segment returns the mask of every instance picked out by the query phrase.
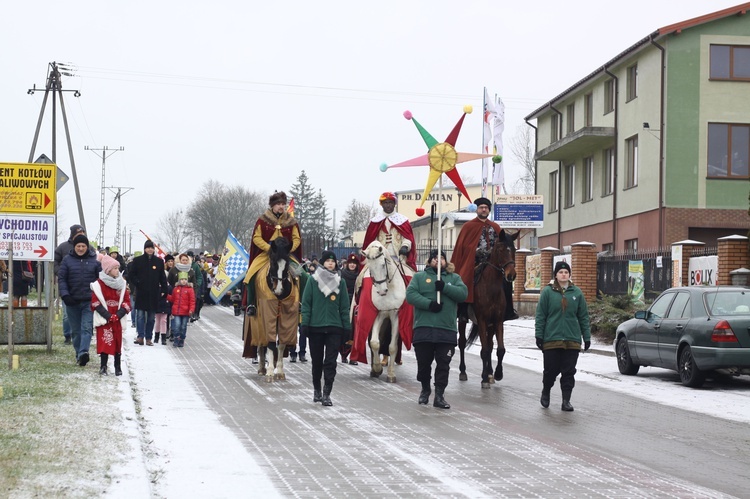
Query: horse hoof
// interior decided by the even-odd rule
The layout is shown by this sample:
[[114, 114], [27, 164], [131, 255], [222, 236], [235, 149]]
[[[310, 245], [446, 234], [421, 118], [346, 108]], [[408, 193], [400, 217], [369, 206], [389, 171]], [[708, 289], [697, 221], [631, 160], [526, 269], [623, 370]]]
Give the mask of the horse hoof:
[[370, 373], [370, 377], [379, 378], [382, 373], [383, 372], [379, 372], [371, 371]]
[[285, 373], [278, 373], [274, 375], [274, 379], [277, 380], [286, 380]]
[[387, 382], [390, 383], [396, 383], [397, 381], [397, 380], [396, 376], [388, 376], [387, 378]]
[[503, 379], [503, 373], [501, 372], [496, 372], [494, 377], [496, 381], [499, 381]]
[[266, 374], [266, 370], [264, 369], [260, 370], [258, 370], [258, 375], [263, 376], [267, 375]]
[[481, 388], [483, 389], [487, 389], [491, 388], [491, 386], [490, 382], [483, 382], [485, 381], [481, 382]]
[[460, 373], [459, 378], [460, 381], [467, 381], [468, 379], [467, 374], [465, 372], [461, 372], [463, 373]]
[[266, 375], [265, 378], [265, 382], [269, 383], [273, 382], [274, 378], [272, 375]]
[[488, 381], [490, 384], [494, 384], [495, 383], [495, 379], [492, 375], [488, 376]]

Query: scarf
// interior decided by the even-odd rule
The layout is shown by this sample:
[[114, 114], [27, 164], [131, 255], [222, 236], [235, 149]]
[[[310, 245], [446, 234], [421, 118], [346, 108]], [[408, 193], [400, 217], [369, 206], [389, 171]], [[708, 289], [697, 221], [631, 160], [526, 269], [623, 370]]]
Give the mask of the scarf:
[[118, 291], [122, 290], [125, 285], [125, 281], [122, 276], [123, 275], [118, 275], [118, 277], [114, 278], [110, 276], [103, 271], [99, 272], [99, 279], [107, 286], [113, 289]]
[[189, 264], [175, 263], [175, 267], [177, 268], [179, 272], [189, 272], [192, 268], [193, 267]]
[[336, 270], [332, 271], [327, 270], [321, 264], [311, 276], [316, 281], [321, 292], [327, 297], [332, 293], [338, 294], [341, 277]]

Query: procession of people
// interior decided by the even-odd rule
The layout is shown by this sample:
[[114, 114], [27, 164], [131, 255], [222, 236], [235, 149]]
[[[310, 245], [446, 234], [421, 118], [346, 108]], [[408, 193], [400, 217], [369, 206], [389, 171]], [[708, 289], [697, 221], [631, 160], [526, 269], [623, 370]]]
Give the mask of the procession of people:
[[[279, 359], [306, 362], [309, 345], [313, 402], [331, 406], [338, 357], [350, 366], [368, 362], [367, 351], [377, 313], [371, 297], [374, 283], [365, 256], [355, 252], [340, 256], [328, 249], [305, 260], [300, 225], [289, 210], [285, 192], [272, 193], [267, 208], [258, 218], [252, 233], [247, 271], [231, 300], [243, 317], [243, 357], [257, 361], [260, 352], [268, 353], [271, 373]], [[93, 332], [101, 360], [100, 374], [107, 375], [107, 358], [114, 355], [116, 376], [121, 374], [120, 358], [128, 317], [132, 314], [131, 326], [136, 329], [134, 344], [141, 346], [166, 345], [169, 338], [175, 347], [184, 347], [188, 325], [199, 318], [200, 307], [212, 276], [211, 267], [218, 265], [219, 255], [183, 253], [157, 255], [155, 242], [148, 238], [142, 250], [125, 261], [116, 247], [101, 252], [91, 246], [81, 225], [72, 225], [69, 239], [58, 246], [55, 255], [55, 271], [63, 303], [64, 337], [74, 345], [77, 365], [86, 366]], [[378, 198], [381, 209], [369, 222], [361, 249], [377, 244], [396, 270], [389, 278], [403, 280], [405, 295], [398, 311], [398, 346], [394, 360], [385, 340], [369, 361], [385, 365], [391, 360], [401, 365], [402, 350], [414, 348], [421, 391], [417, 403], [427, 405], [434, 389], [433, 407], [449, 410], [445, 395], [460, 328], [470, 319], [478, 268], [486, 263], [502, 228], [489, 217], [493, 203], [485, 197], [475, 199], [476, 217], [463, 225], [449, 261], [445, 252], [434, 247], [418, 272], [417, 246], [409, 218], [396, 212], [396, 195], [387, 191]], [[562, 411], [573, 411], [570, 400], [574, 382], [575, 366], [581, 345], [590, 346], [588, 315], [582, 293], [570, 282], [571, 267], [564, 262], [555, 267], [553, 282], [542, 290], [536, 320], [536, 344], [545, 353], [541, 407], [549, 408], [551, 388], [561, 374]], [[518, 319], [512, 300], [512, 283], [504, 282], [505, 320]]]

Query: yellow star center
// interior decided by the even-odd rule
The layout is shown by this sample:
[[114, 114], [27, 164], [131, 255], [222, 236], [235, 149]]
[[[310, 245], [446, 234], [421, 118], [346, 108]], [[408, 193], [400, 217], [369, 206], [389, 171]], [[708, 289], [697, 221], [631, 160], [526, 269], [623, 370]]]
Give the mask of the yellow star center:
[[428, 160], [430, 168], [441, 173], [447, 173], [455, 168], [457, 161], [457, 153], [454, 147], [450, 144], [446, 142], [435, 144], [429, 151], [428, 156]]

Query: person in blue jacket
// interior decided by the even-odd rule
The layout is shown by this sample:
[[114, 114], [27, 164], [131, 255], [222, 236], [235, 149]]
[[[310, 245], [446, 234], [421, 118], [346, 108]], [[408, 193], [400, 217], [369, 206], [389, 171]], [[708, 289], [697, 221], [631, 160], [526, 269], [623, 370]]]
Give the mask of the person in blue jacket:
[[89, 351], [93, 329], [93, 312], [91, 308], [91, 299], [92, 295], [90, 285], [97, 280], [102, 269], [94, 249], [90, 247], [87, 237], [83, 234], [78, 234], [73, 240], [73, 249], [63, 259], [58, 272], [58, 281], [59, 293], [65, 305], [70, 326], [73, 346], [76, 353], [76, 361], [79, 366], [85, 366], [89, 360]]

